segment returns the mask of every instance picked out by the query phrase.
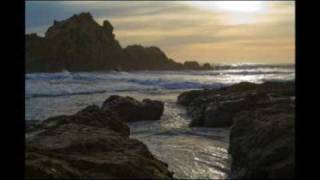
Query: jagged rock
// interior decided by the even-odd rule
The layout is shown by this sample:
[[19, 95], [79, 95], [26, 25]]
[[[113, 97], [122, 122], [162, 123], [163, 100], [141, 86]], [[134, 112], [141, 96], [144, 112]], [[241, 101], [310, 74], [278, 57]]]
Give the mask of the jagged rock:
[[164, 110], [164, 106], [163, 102], [154, 100], [146, 99], [145, 98], [142, 102], [143, 109], [144, 113], [143, 112], [144, 119], [155, 120], [159, 120], [162, 115]]
[[178, 103], [187, 107], [187, 112], [193, 118], [189, 126], [220, 127], [231, 127], [229, 152], [232, 156], [232, 178], [240, 179], [259, 178], [290, 178], [294, 177], [295, 156], [294, 147], [294, 108], [295, 104], [294, 99], [295, 94], [294, 87], [294, 82], [266, 82], [262, 84], [256, 84], [245, 82], [214, 90], [196, 90], [182, 93], [178, 98]]
[[144, 178], [148, 179], [161, 178], [172, 178], [172, 172], [168, 171], [167, 164], [155, 158], [144, 144], [137, 140], [129, 138], [129, 127], [114, 113], [110, 111], [102, 111], [98, 106], [90, 106], [73, 115], [67, 116], [58, 116], [50, 118], [39, 123], [29, 123], [33, 128], [28, 131], [26, 135], [26, 178], [54, 178], [58, 179], [73, 178], [106, 179], [127, 178]]
[[293, 103], [289, 101], [280, 103], [276, 101], [264, 108], [258, 108], [252, 111], [244, 111], [235, 116], [235, 121], [231, 129], [229, 153], [231, 154], [233, 159], [232, 164], [232, 177], [243, 179], [254, 178], [294, 178], [295, 160], [295, 148], [294, 117], [294, 107]]
[[34, 33], [26, 35], [26, 70], [28, 73], [35, 72], [54, 72], [63, 70], [76, 71], [112, 70], [114, 69], [129, 70], [182, 70], [186, 69], [201, 70], [209, 70], [209, 63], [201, 67], [198, 63], [194, 62], [182, 64], [174, 61], [166, 56], [166, 54], [157, 47], [145, 47], [138, 45], [130, 45], [123, 49], [115, 38], [112, 25], [108, 20], [104, 20], [102, 26], [95, 22], [90, 13], [79, 13], [65, 20], [59, 21], [54, 20], [53, 24], [46, 32], [44, 37], [39, 37]]
[[201, 66], [198, 62], [194, 61], [185, 61], [183, 65], [185, 69], [196, 70], [212, 70], [212, 68], [210, 64], [208, 63], [206, 63]]
[[106, 19], [103, 23], [103, 27], [107, 33], [112, 34], [113, 32], [113, 27], [109, 21], [107, 20]]
[[164, 52], [157, 47], [145, 47], [138, 45], [130, 45], [122, 49], [113, 32], [113, 27], [109, 21], [105, 20], [102, 26], [95, 22], [90, 13], [80, 13], [62, 21], [58, 21], [54, 20], [53, 25], [49, 27], [44, 37], [39, 37], [34, 33], [26, 35], [26, 68], [27, 72], [45, 72], [60, 71], [64, 69], [71, 71], [114, 70], [112, 69], [131, 70], [181, 70], [185, 69], [200, 70], [208, 70], [212, 67], [208, 64], [201, 66], [196, 62], [187, 62], [183, 65], [167, 57]]
[[48, 71], [60, 71], [64, 69], [71, 71], [85, 71], [90, 70], [105, 69], [109, 67], [114, 67], [123, 56], [122, 49], [118, 42], [116, 41], [112, 32], [114, 27], [110, 26], [101, 26], [95, 22], [90, 13], [80, 13], [82, 14], [72, 16], [68, 19], [61, 21], [57, 21], [50, 27], [48, 29], [43, 38], [41, 43], [34, 41], [27, 36], [26, 37], [26, 42], [27, 50], [26, 55], [27, 67], [27, 72]]
[[192, 120], [190, 126], [221, 127], [228, 127], [232, 125], [235, 114], [241, 111], [249, 110], [256, 108], [260, 106], [264, 106], [265, 104], [260, 102], [269, 101], [271, 102], [272, 98], [275, 98], [279, 96], [294, 96], [294, 86], [292, 82], [288, 83], [284, 82], [267, 82], [260, 85], [247, 82], [244, 82], [220, 89], [206, 90], [197, 90], [185, 92], [178, 96], [177, 103], [186, 106], [188, 114], [192, 117]]
[[151, 70], [166, 70], [184, 68], [180, 64], [175, 62], [167, 57], [166, 54], [157, 47], [144, 47], [140, 45], [130, 45], [125, 48], [124, 51], [130, 61], [129, 64], [123, 65], [127, 68], [125, 69], [134, 70], [142, 70], [146, 69]]
[[196, 70], [201, 68], [201, 67], [198, 62], [194, 61], [186, 61], [185, 63], [184, 61], [184, 66], [188, 69]]
[[205, 63], [204, 65], [203, 63], [202, 69], [207, 70], [212, 70], [213, 68], [209, 63]]
[[123, 97], [115, 95], [112, 95], [114, 96], [110, 96], [107, 100], [106, 99], [102, 106], [102, 110], [116, 112], [121, 119], [127, 122], [139, 121], [144, 120], [159, 120], [162, 114], [164, 109], [164, 105], [162, 102], [158, 101], [154, 101], [149, 99], [145, 99], [141, 102], [138, 101], [131, 97]]

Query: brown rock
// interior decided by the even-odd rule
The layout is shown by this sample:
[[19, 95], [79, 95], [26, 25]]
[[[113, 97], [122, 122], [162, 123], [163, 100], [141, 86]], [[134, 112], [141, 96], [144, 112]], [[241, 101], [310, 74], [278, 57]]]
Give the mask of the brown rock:
[[73, 115], [67, 116], [60, 116], [49, 118], [36, 126], [26, 134], [26, 178], [54, 178], [58, 179], [65, 178], [97, 178], [101, 179], [112, 178], [145, 178], [149, 179], [158, 178], [171, 178], [173, 173], [167, 170], [167, 164], [156, 159], [142, 142], [129, 138], [129, 129], [114, 113], [107, 111], [102, 111], [96, 106], [90, 106]]
[[187, 107], [187, 112], [192, 118], [190, 126], [219, 127], [231, 127], [229, 153], [232, 155], [231, 178], [240, 179], [263, 178], [294, 178], [295, 157], [294, 109], [295, 105], [294, 98], [295, 93], [294, 88], [294, 82], [266, 82], [262, 84], [256, 84], [245, 82], [214, 90], [203, 90], [191, 91], [183, 93], [178, 97], [178, 103]]
[[111, 96], [104, 102], [102, 106], [102, 110], [106, 111], [106, 110], [114, 112], [116, 112], [120, 118], [121, 119], [127, 122], [139, 121], [144, 120], [159, 120], [163, 112], [164, 108], [164, 104], [161, 102], [148, 99], [145, 99], [141, 102], [138, 101], [131, 97], [123, 97], [115, 95]]

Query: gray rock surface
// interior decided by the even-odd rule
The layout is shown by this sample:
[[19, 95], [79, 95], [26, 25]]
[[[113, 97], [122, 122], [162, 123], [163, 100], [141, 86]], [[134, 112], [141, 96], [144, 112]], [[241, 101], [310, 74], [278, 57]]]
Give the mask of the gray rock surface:
[[128, 126], [113, 111], [102, 111], [98, 106], [89, 106], [73, 115], [52, 117], [40, 122], [35, 122], [27, 123], [26, 132], [26, 178], [46, 178], [62, 179], [69, 178], [87, 178], [94, 179], [143, 178], [147, 179], [164, 178], [172, 178], [173, 173], [168, 170], [168, 165], [154, 157], [143, 143], [137, 140], [129, 138], [130, 130]]
[[266, 82], [262, 84], [256, 84], [244, 82], [223, 88], [212, 90], [196, 90], [182, 93], [178, 98], [178, 103], [186, 107], [188, 114], [193, 118], [189, 126], [216, 127], [231, 127], [229, 152], [232, 157], [232, 164], [231, 168], [232, 174], [232, 178], [248, 179], [253, 178], [294, 178], [295, 156], [295, 134], [294, 130], [295, 118], [295, 93], [294, 82]]
[[112, 95], [112, 96], [105, 100], [102, 106], [102, 110], [108, 110], [117, 113], [120, 118], [126, 122], [131, 122], [145, 120], [159, 120], [163, 113], [164, 109], [164, 105], [161, 101], [157, 101], [148, 99], [144, 99], [141, 103], [135, 99], [131, 97], [124, 97], [116, 95]]

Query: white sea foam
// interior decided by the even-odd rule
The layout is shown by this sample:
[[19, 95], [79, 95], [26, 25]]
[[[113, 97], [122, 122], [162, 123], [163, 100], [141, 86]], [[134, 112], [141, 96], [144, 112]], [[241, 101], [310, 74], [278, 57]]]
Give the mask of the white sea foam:
[[174, 177], [188, 179], [192, 178], [201, 179], [227, 179], [230, 165], [230, 159], [227, 151], [228, 145], [229, 129], [203, 128], [189, 128], [190, 118], [186, 114], [185, 109], [176, 104], [176, 98], [180, 93], [189, 89], [212, 88], [218, 88], [242, 81], [246, 81], [260, 83], [264, 81], [279, 81], [294, 80], [295, 77], [294, 66], [246, 65], [241, 65], [220, 67], [219, 70], [205, 71], [150, 71], [118, 72], [114, 71], [106, 72], [90, 72], [71, 73], [67, 71], [56, 73], [39, 73], [26, 75], [26, 97], [25, 101], [26, 107], [25, 116], [26, 120], [32, 119], [37, 120], [42, 120], [52, 116], [72, 114], [80, 110], [89, 105], [95, 104], [100, 106], [106, 98], [113, 94], [117, 94], [123, 96], [130, 96], [140, 100], [144, 98], [149, 98], [163, 101], [165, 105], [164, 113], [159, 121], [143, 121], [129, 124], [131, 137], [138, 139], [147, 145], [150, 151], [158, 158], [168, 163], [169, 169], [175, 172]]
[[83, 72], [71, 73], [67, 71], [56, 73], [44, 73], [26, 74], [26, 97], [64, 96], [84, 94], [91, 94], [107, 92], [128, 91], [151, 90], [160, 89], [176, 89], [181, 90], [188, 89], [217, 88], [242, 81], [257, 82], [257, 83], [269, 80], [293, 80], [295, 75], [294, 67], [288, 68], [289, 67], [264, 66], [254, 67], [246, 65], [241, 69], [238, 65], [234, 68], [229, 67], [222, 70], [202, 71], [146, 71], [124, 72], [117, 72], [113, 71], [107, 72]]

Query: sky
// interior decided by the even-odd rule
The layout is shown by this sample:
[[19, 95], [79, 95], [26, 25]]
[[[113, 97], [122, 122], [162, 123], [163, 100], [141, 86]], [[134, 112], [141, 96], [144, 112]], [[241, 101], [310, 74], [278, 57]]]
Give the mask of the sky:
[[102, 25], [103, 20], [109, 20], [114, 27], [114, 33], [123, 48], [128, 45], [137, 44], [145, 46], [158, 46], [166, 53], [168, 57], [180, 62], [195, 60], [199, 62], [205, 62], [221, 64], [242, 63], [281, 63], [295, 64], [295, 1], [170, 1], [103, 1], [58, 1], [54, 2], [44, 1], [26, 1], [26, 33], [36, 33], [42, 37], [47, 29], [53, 24], [53, 20], [63, 20], [81, 12], [90, 12], [95, 20]]

